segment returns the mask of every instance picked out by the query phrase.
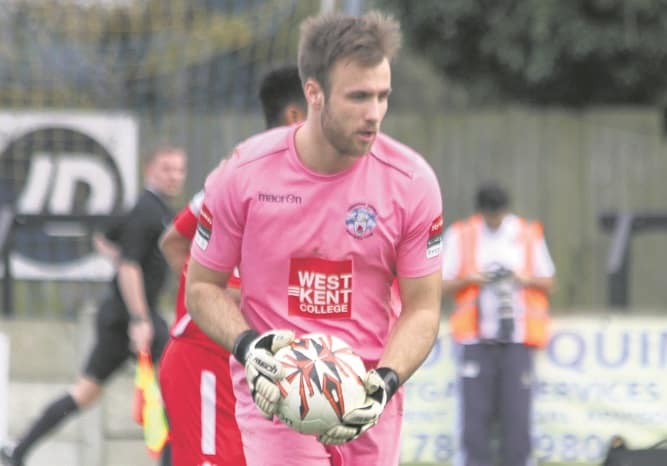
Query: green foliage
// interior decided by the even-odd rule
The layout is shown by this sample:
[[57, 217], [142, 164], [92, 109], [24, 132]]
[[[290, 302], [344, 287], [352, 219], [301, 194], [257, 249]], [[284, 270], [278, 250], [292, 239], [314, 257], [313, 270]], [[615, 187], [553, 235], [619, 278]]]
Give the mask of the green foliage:
[[133, 2], [84, 2], [77, 0], [15, 0], [0, 9], [0, 103], [6, 107], [28, 107], [129, 108], [143, 110], [149, 108], [223, 108], [230, 102], [251, 107], [256, 100], [255, 83], [266, 67], [295, 59], [298, 40], [298, 25], [303, 18], [317, 11], [319, 5], [311, 0], [255, 0], [251, 2], [219, 0], [149, 0]]
[[463, 83], [477, 99], [513, 99], [531, 103], [577, 105], [600, 103], [626, 103], [647, 104], [666, 103], [667, 94], [667, 0], [418, 0], [378, 0], [378, 5], [395, 13], [400, 20], [408, 43], [425, 56], [448, 78]]

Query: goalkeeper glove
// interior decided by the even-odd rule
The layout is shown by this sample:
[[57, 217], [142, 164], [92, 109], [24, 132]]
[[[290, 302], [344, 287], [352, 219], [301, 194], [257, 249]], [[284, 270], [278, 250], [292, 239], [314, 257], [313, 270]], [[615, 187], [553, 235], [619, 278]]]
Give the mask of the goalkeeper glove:
[[399, 387], [399, 379], [397, 373], [392, 369], [385, 367], [380, 367], [367, 372], [364, 382], [364, 386], [367, 393], [366, 399], [362, 406], [351, 410], [343, 415], [341, 424], [333, 427], [319, 437], [320, 442], [333, 445], [345, 443], [355, 439], [376, 424], [386, 405]]
[[233, 350], [234, 357], [245, 366], [246, 377], [253, 400], [262, 413], [264, 417], [270, 420], [276, 412], [280, 394], [279, 389], [275, 382], [283, 378], [283, 370], [281, 364], [274, 358], [274, 354], [280, 349], [290, 344], [294, 339], [294, 332], [287, 330], [272, 330], [260, 335], [256, 330], [246, 330], [237, 337]]

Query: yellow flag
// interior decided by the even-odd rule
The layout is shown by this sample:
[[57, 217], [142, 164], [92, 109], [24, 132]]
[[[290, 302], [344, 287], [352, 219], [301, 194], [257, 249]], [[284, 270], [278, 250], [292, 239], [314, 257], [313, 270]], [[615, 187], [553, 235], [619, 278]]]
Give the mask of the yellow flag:
[[144, 439], [150, 456], [157, 459], [169, 438], [169, 428], [158, 383], [155, 374], [150, 354], [143, 352], [139, 352], [135, 376], [135, 393], [133, 407], [133, 418], [138, 424], [143, 426]]

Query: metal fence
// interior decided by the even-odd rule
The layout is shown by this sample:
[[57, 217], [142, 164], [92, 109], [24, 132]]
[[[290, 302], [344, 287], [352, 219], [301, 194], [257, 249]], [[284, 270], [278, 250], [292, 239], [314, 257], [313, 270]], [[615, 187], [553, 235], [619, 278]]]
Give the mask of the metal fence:
[[[202, 186], [206, 174], [239, 140], [263, 128], [256, 97], [257, 81], [270, 66], [294, 61], [300, 19], [319, 10], [323, 2], [302, 0], [154, 0], [103, 2], [20, 0], [0, 3], [0, 187], [0, 203], [25, 220], [56, 215], [116, 215], [129, 206], [140, 185], [140, 155], [158, 140], [185, 146], [190, 157], [188, 184], [181, 203]], [[459, 110], [429, 106], [429, 111], [411, 106], [400, 86], [393, 93], [404, 105], [390, 110], [383, 129], [424, 154], [434, 167], [442, 184], [446, 224], [471, 212], [477, 183], [494, 177], [509, 187], [517, 213], [544, 221], [547, 239], [558, 270], [558, 287], [553, 304], [558, 308], [601, 307], [607, 303], [607, 265], [612, 239], [599, 224], [598, 217], [605, 212], [665, 213], [667, 156], [662, 110], [650, 108], [598, 108], [577, 110], [515, 107]], [[48, 279], [37, 279], [51, 264], [90, 254], [90, 225], [64, 226], [52, 217], [45, 232], [35, 225], [14, 223], [5, 250], [40, 259], [31, 265], [32, 278], [19, 278], [10, 286], [7, 274], [3, 274], [4, 301], [11, 290], [14, 310], [25, 315], [72, 315], [80, 301], [98, 296], [105, 282], [50, 275]], [[667, 259], [664, 232], [654, 229], [634, 238], [628, 272], [628, 305], [655, 309], [667, 302], [667, 290], [660, 272]], [[79, 178], [67, 181], [66, 197], [53, 196], [53, 189], [73, 165], [80, 168]], [[28, 183], [47, 187], [26, 194]], [[95, 189], [112, 193], [96, 198]]]
[[[96, 221], [71, 217], [76, 215], [109, 216], [128, 208], [140, 185], [140, 155], [160, 140], [189, 148], [191, 172], [189, 192], [200, 185], [212, 162], [224, 155], [224, 139], [232, 134], [221, 135], [220, 117], [230, 114], [257, 114], [257, 82], [274, 65], [295, 61], [299, 22], [321, 8], [321, 2], [313, 0], [140, 0], [134, 1], [20, 0], [0, 2], [0, 207], [16, 215], [14, 222], [4, 223], [2, 311], [35, 316], [73, 316], [81, 303], [100, 294], [109, 273], [72, 273], [72, 263], [79, 261], [78, 271], [104, 264], [91, 257], [90, 232]], [[119, 113], [132, 124], [115, 125], [112, 120]], [[235, 119], [231, 133], [238, 134], [243, 119]], [[103, 189], [112, 194], [98, 196]]]

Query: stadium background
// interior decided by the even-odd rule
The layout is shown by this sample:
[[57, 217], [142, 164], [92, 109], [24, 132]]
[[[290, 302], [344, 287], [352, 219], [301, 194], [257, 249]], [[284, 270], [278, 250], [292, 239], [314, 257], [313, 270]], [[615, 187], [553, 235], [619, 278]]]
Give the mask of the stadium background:
[[[89, 229], [127, 207], [139, 185], [139, 156], [160, 140], [185, 146], [190, 154], [188, 183], [183, 202], [201, 186], [206, 174], [238, 141], [263, 127], [256, 95], [258, 79], [272, 66], [295, 61], [299, 20], [323, 9], [345, 10], [354, 13], [370, 7], [401, 2], [286, 0], [58, 0], [1, 0], [0, 9], [0, 234], [6, 215], [17, 215], [2, 243], [3, 278], [0, 332], [12, 336], [10, 397], [51, 383], [63, 384], [71, 374], [57, 373], [49, 357], [75, 360], [88, 338], [86, 310], [103, 290], [105, 275], [101, 269], [67, 276], [59, 271], [68, 262], [91, 254]], [[658, 101], [648, 105], [645, 101], [577, 106], [559, 104], [535, 105], [521, 100], [476, 98], [465, 85], [443, 78], [423, 55], [407, 46], [395, 67], [391, 107], [383, 129], [423, 153], [434, 167], [442, 184], [447, 222], [470, 213], [474, 190], [480, 181], [496, 177], [509, 185], [517, 212], [542, 220], [558, 272], [558, 288], [554, 297], [554, 314], [565, 319], [584, 315], [596, 320], [640, 315], [633, 325], [662, 329], [667, 291], [661, 271], [667, 259], [664, 232], [654, 228], [636, 236], [627, 250], [615, 250], [627, 263], [627, 306], [610, 307], [608, 270], [613, 263], [613, 229], [602, 229], [601, 214], [633, 213], [659, 220], [665, 216], [667, 157], [664, 113]], [[30, 175], [30, 167], [45, 154], [93, 154], [97, 165], [109, 168], [120, 187], [116, 196], [91, 213], [90, 186], [78, 183], [71, 204], [59, 210], [47, 202], [23, 210], [17, 201]], [[72, 427], [63, 434], [66, 443], [87, 443], [87, 449], [105, 448], [80, 435]], [[12, 267], [15, 254], [30, 258], [39, 270]], [[136, 437], [136, 430], [105, 425], [123, 441]], [[25, 399], [20, 404], [28, 413], [42, 403]], [[10, 435], [24, 423], [10, 419], [17, 407], [9, 411]], [[43, 342], [62, 345], [62, 331], [71, 345], [52, 349]], [[661, 329], [654, 340], [662, 355], [664, 346]], [[125, 383], [121, 378], [114, 393], [121, 393]], [[171, 293], [162, 305], [169, 312]], [[122, 394], [110, 397], [122, 406]], [[662, 358], [656, 368], [665, 369]]]

